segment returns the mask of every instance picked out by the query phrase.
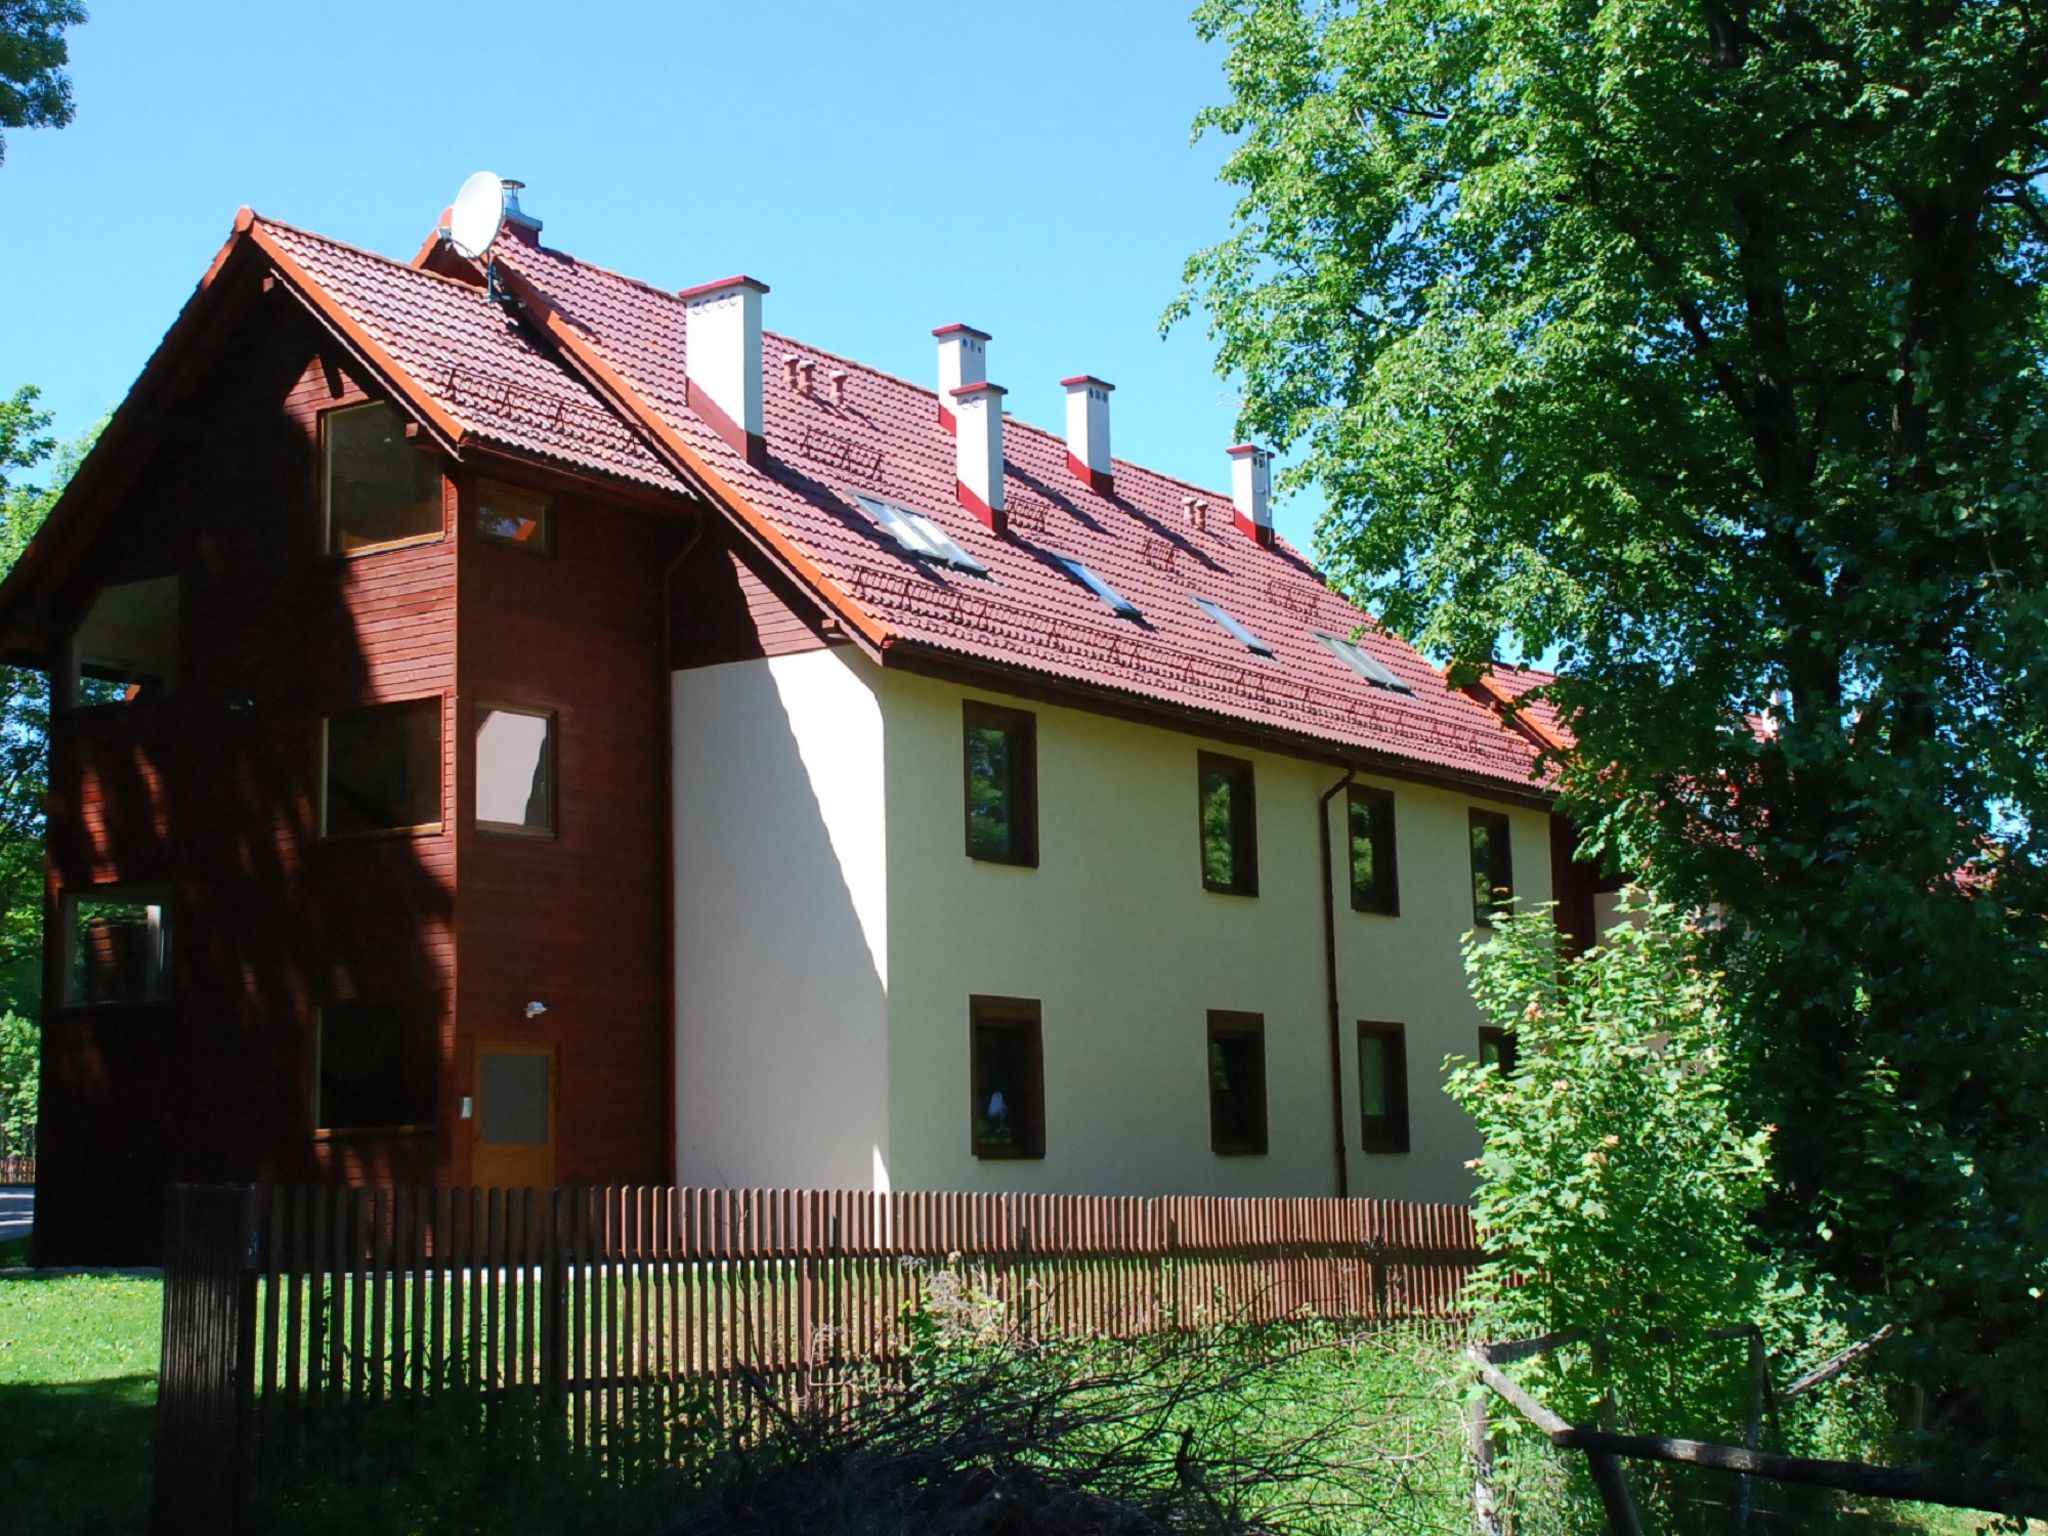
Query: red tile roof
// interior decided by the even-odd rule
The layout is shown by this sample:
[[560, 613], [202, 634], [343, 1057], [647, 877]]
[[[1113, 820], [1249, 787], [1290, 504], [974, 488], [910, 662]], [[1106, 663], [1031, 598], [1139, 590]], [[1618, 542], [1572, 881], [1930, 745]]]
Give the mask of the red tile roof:
[[1560, 748], [1570, 748], [1576, 737], [1552, 700], [1545, 698], [1524, 701], [1529, 692], [1556, 682], [1556, 674], [1524, 666], [1511, 667], [1497, 662], [1492, 664], [1481, 682], [1500, 704], [1516, 704], [1515, 717]]
[[[1536, 752], [1530, 743], [1322, 583], [1307, 559], [1281, 540], [1263, 549], [1233, 526], [1230, 495], [1116, 460], [1113, 496], [1100, 495], [1074, 476], [1062, 436], [1004, 419], [1008, 537], [997, 537], [956, 501], [954, 438], [940, 424], [936, 392], [777, 334], [764, 338], [767, 460], [758, 468], [732, 449], [687, 403], [685, 306], [678, 295], [523, 241], [503, 240], [498, 255], [507, 281], [536, 298], [537, 329], [516, 327], [474, 287], [261, 219], [255, 226], [401, 367], [433, 403], [477, 437], [582, 469], [680, 489], [686, 480], [643, 442], [637, 426], [760, 532], [824, 601], [887, 655], [923, 650], [1328, 743], [1332, 747], [1529, 791]], [[854, 493], [878, 494], [928, 517], [988, 569], [985, 577], [938, 567], [904, 552], [855, 507]], [[1401, 694], [1368, 684], [1316, 639], [1318, 631], [1346, 638], [1363, 626], [1363, 646], [1412, 691]], [[844, 404], [788, 386], [782, 360], [791, 356], [845, 371]], [[1080, 560], [1142, 610], [1142, 623], [1117, 618], [1059, 565], [1058, 555]], [[1270, 659], [1252, 653], [1195, 605], [1198, 596], [1218, 604], [1274, 651]], [[573, 369], [551, 355], [548, 336], [570, 348]], [[1188, 500], [1207, 503], [1206, 527], [1194, 526]], [[610, 406], [577, 373], [599, 378]]]

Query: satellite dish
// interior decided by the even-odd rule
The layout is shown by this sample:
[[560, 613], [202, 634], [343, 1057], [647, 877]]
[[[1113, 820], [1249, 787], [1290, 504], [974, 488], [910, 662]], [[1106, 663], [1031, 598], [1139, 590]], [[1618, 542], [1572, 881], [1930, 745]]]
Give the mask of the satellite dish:
[[460, 254], [473, 261], [483, 260], [499, 235], [505, 222], [506, 194], [502, 179], [491, 171], [479, 171], [464, 181], [452, 205], [448, 234], [451, 243]]

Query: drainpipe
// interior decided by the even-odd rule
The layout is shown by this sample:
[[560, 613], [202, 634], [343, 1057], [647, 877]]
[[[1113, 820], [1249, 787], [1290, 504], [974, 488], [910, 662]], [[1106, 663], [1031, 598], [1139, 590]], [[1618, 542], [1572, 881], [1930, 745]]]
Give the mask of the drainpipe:
[[677, 1169], [677, 1087], [676, 1016], [677, 1006], [675, 928], [677, 909], [674, 840], [674, 805], [673, 580], [702, 543], [709, 514], [706, 507], [698, 506], [691, 531], [661, 571], [661, 651], [659, 671], [663, 702], [663, 856], [666, 863], [664, 949], [666, 956], [664, 995], [667, 1001], [664, 1040], [668, 1182], [673, 1182]]
[[1327, 814], [1332, 800], [1354, 782], [1355, 769], [1347, 767], [1344, 777], [1322, 794], [1318, 807], [1318, 841], [1321, 853], [1323, 926], [1328, 1038], [1337, 1197], [1348, 1198], [1347, 1143], [1344, 1106], [1333, 859]]

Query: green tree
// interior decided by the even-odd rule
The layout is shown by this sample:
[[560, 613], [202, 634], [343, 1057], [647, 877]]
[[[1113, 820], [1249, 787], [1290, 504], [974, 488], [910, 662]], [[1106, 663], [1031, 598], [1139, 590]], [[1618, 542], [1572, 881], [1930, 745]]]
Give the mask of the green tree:
[[[68, 59], [68, 46], [63, 35], [67, 28], [87, 21], [86, 9], [75, 0], [0, 0], [0, 128], [61, 127], [70, 123], [74, 111], [69, 78], [64, 72]], [[0, 163], [5, 159], [5, 137], [0, 133]]]
[[1608, 855], [1690, 909], [1713, 907], [1751, 1119], [1776, 1122], [1772, 1241], [1804, 1252], [1905, 1330], [1892, 1364], [1937, 1393], [1931, 1422], [2011, 1476], [2048, 1484], [2048, 1463], [2016, 1426], [2048, 1421], [2048, 1099], [2048, 877], [2048, 510], [2035, 462], [2048, 438], [2042, 275], [2048, 264], [2048, 37], [2030, 5], [1876, 0], [1358, 0], [1204, 0], [1197, 26], [1228, 45], [1229, 98], [1198, 121], [1233, 141], [1224, 175], [1241, 193], [1227, 238], [1193, 258], [1176, 316], [1205, 310], [1224, 370], [1244, 379], [1243, 429], [1299, 449], [1297, 476], [1327, 491], [1320, 551], [1334, 578], [1420, 643], [1469, 667], [1508, 637], [1527, 654], [1556, 648], [1581, 747], [1561, 785]]
[[[34, 1151], [43, 939], [43, 842], [50, 704], [50, 677], [39, 669], [0, 668], [0, 1151]], [[38, 391], [27, 385], [0, 401], [0, 576], [10, 571], [47, 516], [98, 433], [98, 427], [78, 441], [60, 446], [49, 433], [50, 416], [36, 408]], [[40, 484], [24, 478], [41, 467]]]

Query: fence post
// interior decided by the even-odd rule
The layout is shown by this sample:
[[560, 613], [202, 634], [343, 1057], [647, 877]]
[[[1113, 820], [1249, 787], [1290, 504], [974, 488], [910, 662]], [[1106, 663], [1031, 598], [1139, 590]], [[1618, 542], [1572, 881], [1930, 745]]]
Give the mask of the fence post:
[[1588, 1451], [1588, 1460], [1593, 1479], [1601, 1498], [1611, 1536], [1645, 1536], [1636, 1511], [1621, 1458], [1611, 1453]]
[[568, 1228], [568, 1216], [562, 1187], [556, 1186], [547, 1190], [547, 1228], [544, 1241], [541, 1286], [541, 1363], [544, 1407], [548, 1418], [559, 1423], [566, 1418], [568, 1402], [568, 1270], [565, 1258]]
[[151, 1527], [156, 1536], [232, 1536], [243, 1528], [248, 1492], [247, 1458], [256, 1315], [253, 1251], [257, 1245], [257, 1191], [242, 1186], [204, 1187], [178, 1185], [171, 1188], [167, 1202], [163, 1304], [163, 1353], [159, 1376]]
[[1482, 1383], [1472, 1382], [1466, 1408], [1467, 1445], [1473, 1468], [1472, 1499], [1476, 1536], [1501, 1536], [1497, 1500], [1493, 1485], [1494, 1459], [1489, 1414], [1490, 1389]]
[[[1752, 1450], [1759, 1448], [1768, 1382], [1768, 1368], [1765, 1344], [1760, 1330], [1752, 1325], [1747, 1335], [1747, 1358], [1750, 1410], [1743, 1441], [1745, 1447]], [[1738, 1500], [1738, 1532], [1746, 1532], [1750, 1529], [1755, 1491], [1754, 1479], [1745, 1473], [1740, 1480]]]

